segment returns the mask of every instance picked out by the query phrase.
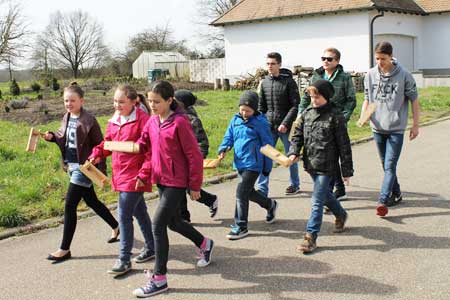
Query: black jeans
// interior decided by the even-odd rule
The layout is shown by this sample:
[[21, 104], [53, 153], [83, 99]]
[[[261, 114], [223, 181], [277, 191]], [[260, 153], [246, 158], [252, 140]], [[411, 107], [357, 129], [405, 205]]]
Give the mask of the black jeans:
[[94, 190], [93, 185], [89, 188], [70, 183], [65, 204], [63, 239], [60, 248], [63, 250], [69, 250], [75, 232], [77, 221], [77, 207], [82, 197], [86, 204], [91, 208], [113, 229], [117, 228], [119, 224], [105, 205], [99, 201]]
[[248, 219], [249, 201], [255, 202], [256, 203], [267, 210], [269, 210], [272, 206], [272, 201], [271, 199], [256, 191], [254, 188], [255, 183], [260, 173], [255, 171], [246, 170], [242, 171], [239, 171], [239, 181], [236, 192], [235, 222], [235, 224], [241, 228], [247, 228]]
[[190, 239], [199, 249], [205, 237], [193, 227], [193, 226], [182, 219], [180, 213], [180, 204], [183, 198], [186, 194], [186, 188], [181, 188], [167, 187], [162, 185], [158, 185], [158, 189], [160, 200], [158, 207], [153, 218], [153, 231], [155, 246], [155, 253], [156, 255], [154, 273], [156, 275], [165, 275], [167, 272], [167, 265], [169, 249], [169, 243], [167, 231], [167, 227], [189, 239]]
[[[200, 193], [200, 197], [201, 198], [194, 202], [198, 202], [203, 204], [209, 207], [212, 206], [212, 205], [217, 198], [217, 196], [207, 192], [201, 188]], [[190, 221], [190, 213], [187, 206], [187, 195], [185, 194], [183, 199], [180, 205], [180, 209], [181, 217], [185, 220]], [[188, 188], [187, 193], [189, 193], [189, 189]]]

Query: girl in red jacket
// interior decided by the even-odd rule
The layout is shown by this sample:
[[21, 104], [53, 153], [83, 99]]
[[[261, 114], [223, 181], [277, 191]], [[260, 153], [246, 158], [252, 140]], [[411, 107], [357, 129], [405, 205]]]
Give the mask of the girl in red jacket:
[[[77, 207], [82, 197], [86, 203], [90, 207], [113, 229], [111, 238], [107, 242], [115, 242], [117, 238], [119, 227], [117, 222], [108, 209], [103, 203], [98, 200], [92, 182], [80, 171], [79, 166], [86, 161], [94, 146], [98, 145], [103, 139], [99, 124], [93, 115], [83, 109], [84, 97], [84, 92], [75, 82], [64, 89], [64, 104], [67, 111], [63, 118], [60, 129], [56, 132], [46, 132], [44, 138], [48, 141], [55, 142], [59, 147], [61, 151], [64, 166], [69, 172], [70, 182], [65, 201], [63, 238], [61, 244], [60, 249], [48, 255], [47, 259], [58, 262], [71, 258], [70, 246], [74, 235], [77, 222]], [[97, 166], [102, 172], [106, 173], [106, 165], [103, 159]]]
[[[200, 258], [197, 263], [197, 267], [205, 267], [210, 264], [214, 244], [212, 240], [205, 237], [188, 223], [181, 218], [180, 211], [180, 204], [183, 199], [186, 189], [190, 189], [190, 198], [197, 201], [200, 197], [200, 190], [202, 182], [203, 168], [203, 158], [199, 148], [191, 125], [186, 115], [177, 107], [177, 103], [174, 98], [174, 90], [171, 84], [165, 81], [161, 81], [156, 83], [148, 93], [152, 115], [146, 125], [138, 142], [142, 152], [151, 152], [152, 182], [157, 184], [160, 198], [159, 204], [153, 219], [153, 231], [155, 242], [155, 251], [156, 257], [153, 275], [148, 274], [149, 280], [145, 286], [137, 289], [132, 293], [138, 297], [149, 297], [168, 290], [167, 280], [166, 276], [169, 246], [167, 227], [191, 240], [200, 250]], [[138, 185], [143, 185], [142, 181], [138, 179]]]
[[[90, 159], [95, 163], [112, 154], [112, 186], [114, 190], [119, 192], [118, 211], [120, 234], [120, 253], [119, 258], [108, 273], [116, 275], [121, 275], [131, 270], [131, 252], [134, 240], [133, 215], [137, 220], [145, 241], [145, 245], [140, 254], [133, 260], [138, 264], [154, 258], [154, 245], [151, 222], [143, 196], [144, 192], [150, 192], [152, 187], [150, 180], [150, 152], [143, 154], [136, 154], [121, 152], [112, 152], [104, 149], [104, 142], [93, 149]], [[136, 142], [139, 138], [149, 116], [136, 106], [137, 93], [135, 89], [128, 85], [121, 85], [116, 90], [114, 96], [114, 103], [115, 113], [108, 123], [105, 137], [105, 141], [129, 141]], [[136, 185], [139, 177], [141, 185]]]

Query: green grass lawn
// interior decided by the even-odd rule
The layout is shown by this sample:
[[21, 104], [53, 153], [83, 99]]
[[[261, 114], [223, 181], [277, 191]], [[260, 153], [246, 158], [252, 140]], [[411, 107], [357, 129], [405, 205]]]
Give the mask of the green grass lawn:
[[[0, 229], [22, 225], [51, 217], [63, 215], [64, 199], [68, 184], [68, 176], [61, 170], [60, 159], [60, 154], [55, 144], [40, 140], [35, 154], [25, 152], [30, 126], [26, 124], [22, 124], [0, 121]], [[206, 91], [196, 93], [199, 99], [206, 101], [206, 105], [197, 105], [196, 109], [201, 118], [208, 135], [210, 144], [209, 158], [214, 158], [217, 154], [217, 149], [231, 118], [238, 110], [238, 99], [241, 92], [237, 91], [224, 92], [220, 91]], [[429, 88], [420, 90], [421, 111], [421, 122], [441, 117], [450, 113], [450, 88], [445, 86], [440, 88]], [[362, 94], [358, 94], [358, 105], [349, 124], [349, 132], [352, 139], [358, 139], [370, 135], [370, 128], [357, 128], [354, 123], [358, 120], [362, 99]], [[232, 171], [232, 155], [228, 155], [219, 168], [212, 170], [205, 170], [205, 177], [210, 177]], [[107, 188], [103, 191], [96, 188], [99, 198], [106, 203], [116, 202], [117, 196]], [[36, 127], [44, 131], [58, 129], [59, 121]], [[104, 131], [109, 116], [98, 117]], [[80, 210], [86, 209], [85, 205], [81, 205]], [[278, 148], [282, 146], [279, 141]]]

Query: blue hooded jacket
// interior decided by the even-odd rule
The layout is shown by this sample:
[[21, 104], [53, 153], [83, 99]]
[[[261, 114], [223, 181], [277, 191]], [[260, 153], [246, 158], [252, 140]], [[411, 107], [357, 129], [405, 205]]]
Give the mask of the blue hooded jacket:
[[233, 167], [239, 171], [248, 170], [259, 172], [268, 173], [272, 170], [272, 160], [265, 156], [260, 151], [261, 147], [267, 144], [273, 145], [273, 140], [271, 135], [270, 126], [267, 119], [263, 114], [253, 115], [248, 120], [244, 120], [238, 112], [231, 120], [225, 134], [222, 142], [219, 148], [219, 153], [229, 150], [234, 147], [234, 156]]

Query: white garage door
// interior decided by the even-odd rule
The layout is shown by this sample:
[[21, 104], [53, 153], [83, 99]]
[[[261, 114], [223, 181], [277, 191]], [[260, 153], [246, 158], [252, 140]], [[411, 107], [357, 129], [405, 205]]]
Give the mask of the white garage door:
[[375, 35], [374, 38], [375, 44], [374, 42], [374, 47], [378, 42], [382, 41], [386, 41], [391, 43], [393, 47], [393, 56], [399, 61], [401, 65], [409, 71], [415, 71], [414, 64], [414, 38], [410, 36], [400, 35]]

